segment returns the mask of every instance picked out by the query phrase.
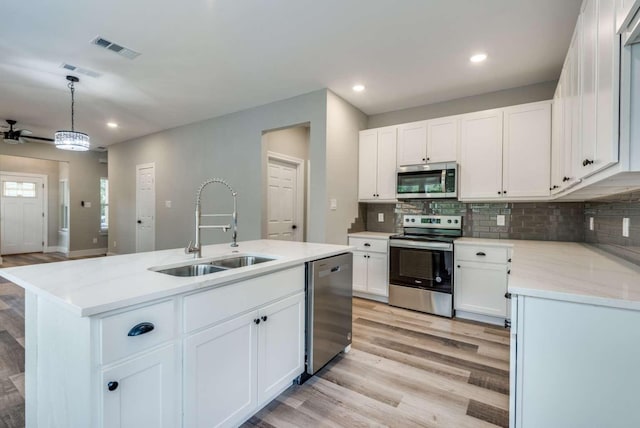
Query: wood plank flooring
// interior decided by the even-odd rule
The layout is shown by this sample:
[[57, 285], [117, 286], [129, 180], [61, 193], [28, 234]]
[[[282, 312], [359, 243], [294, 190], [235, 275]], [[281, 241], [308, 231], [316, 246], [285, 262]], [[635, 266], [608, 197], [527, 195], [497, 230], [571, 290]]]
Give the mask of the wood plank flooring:
[[294, 385], [243, 425], [243, 428], [258, 427], [368, 427], [374, 426], [407, 427], [508, 427], [509, 361], [509, 331], [502, 328], [476, 323], [447, 319], [401, 309], [362, 299], [354, 299], [353, 316], [353, 342], [351, 352], [339, 356], [303, 385]]
[[[481, 324], [447, 319], [401, 309], [362, 299], [354, 299], [353, 314], [353, 343], [351, 352], [337, 357], [304, 385], [294, 385], [247, 422], [242, 427], [367, 427], [378, 426], [401, 427], [508, 427], [509, 361], [509, 330]], [[0, 428], [24, 428], [24, 291], [19, 287], [0, 277]], [[2, 267], [6, 267], [66, 260], [64, 255], [55, 253], [4, 256]]]

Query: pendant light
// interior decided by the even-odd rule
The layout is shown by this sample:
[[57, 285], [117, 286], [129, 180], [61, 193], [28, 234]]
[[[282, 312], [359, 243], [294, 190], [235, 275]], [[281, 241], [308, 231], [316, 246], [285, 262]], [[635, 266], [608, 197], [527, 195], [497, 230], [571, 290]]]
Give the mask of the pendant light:
[[74, 84], [80, 81], [76, 76], [67, 75], [65, 80], [69, 81], [68, 86], [71, 92], [71, 131], [65, 130], [55, 132], [54, 139], [55, 146], [60, 149], [78, 151], [87, 151], [90, 147], [90, 138], [87, 134], [80, 132], [74, 131], [74, 93], [75, 89]]

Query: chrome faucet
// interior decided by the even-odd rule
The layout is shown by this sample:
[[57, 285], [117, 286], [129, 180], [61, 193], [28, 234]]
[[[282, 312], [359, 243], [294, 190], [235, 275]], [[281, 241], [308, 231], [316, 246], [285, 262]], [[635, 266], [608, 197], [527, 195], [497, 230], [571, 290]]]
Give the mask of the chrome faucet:
[[[194, 254], [194, 258], [201, 258], [201, 238], [200, 240], [201, 229], [221, 229], [225, 232], [232, 228], [232, 240], [231, 247], [238, 247], [237, 240], [237, 194], [226, 181], [220, 178], [213, 178], [207, 180], [201, 184], [197, 192], [196, 198], [195, 217], [195, 246], [191, 240], [185, 250], [185, 254]], [[206, 186], [213, 183], [220, 183], [227, 187], [230, 191], [233, 197], [233, 212], [230, 214], [201, 214], [201, 193]], [[219, 225], [201, 225], [201, 217], [231, 217], [233, 224]]]

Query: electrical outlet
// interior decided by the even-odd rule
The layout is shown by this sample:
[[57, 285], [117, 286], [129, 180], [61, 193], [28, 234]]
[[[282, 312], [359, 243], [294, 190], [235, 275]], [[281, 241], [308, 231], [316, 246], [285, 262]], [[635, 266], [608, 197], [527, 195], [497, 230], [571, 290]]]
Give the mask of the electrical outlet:
[[98, 238], [94, 237], [92, 241], [93, 241], [93, 244], [97, 244], [98, 242]]
[[378, 213], [378, 222], [384, 222], [384, 213]]
[[505, 226], [505, 220], [506, 222], [505, 215], [497, 215], [497, 225], [500, 226]]
[[337, 199], [330, 199], [330, 209], [332, 210], [336, 210], [337, 208]]
[[622, 229], [622, 236], [625, 237], [629, 237], [630, 219], [628, 218], [623, 218]]
[[165, 207], [167, 208], [171, 208], [172, 206], [172, 201], [168, 200], [166, 200], [165, 203]]
[[594, 219], [595, 218], [591, 217], [589, 219], [589, 230], [592, 231], [594, 230]]
[[113, 247], [116, 248], [117, 247], [117, 243], [114, 239], [113, 243]]
[[84, 207], [86, 208], [90, 208], [91, 206], [91, 202], [85, 201], [85, 203]]

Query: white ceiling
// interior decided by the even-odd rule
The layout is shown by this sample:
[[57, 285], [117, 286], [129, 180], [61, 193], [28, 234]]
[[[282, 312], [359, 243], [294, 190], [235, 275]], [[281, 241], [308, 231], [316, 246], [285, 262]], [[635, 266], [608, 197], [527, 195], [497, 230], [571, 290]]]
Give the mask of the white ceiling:
[[[81, 1], [58, 0], [5, 1], [1, 10], [0, 39], [0, 119], [18, 119], [19, 127], [29, 128], [36, 135], [51, 137], [55, 130], [70, 128], [70, 97], [62, 61], [102, 73], [101, 78], [82, 77], [76, 88], [76, 129], [91, 134], [92, 146], [107, 145], [173, 127], [279, 100], [327, 87], [368, 114], [372, 114], [557, 79], [579, 11], [580, 0], [137, 0]], [[89, 43], [97, 34], [143, 54], [131, 61]], [[490, 57], [484, 64], [470, 64], [469, 55], [484, 50]], [[350, 89], [356, 81], [366, 85], [366, 91], [356, 94]], [[117, 130], [108, 129], [105, 124], [111, 119], [121, 124]]]

